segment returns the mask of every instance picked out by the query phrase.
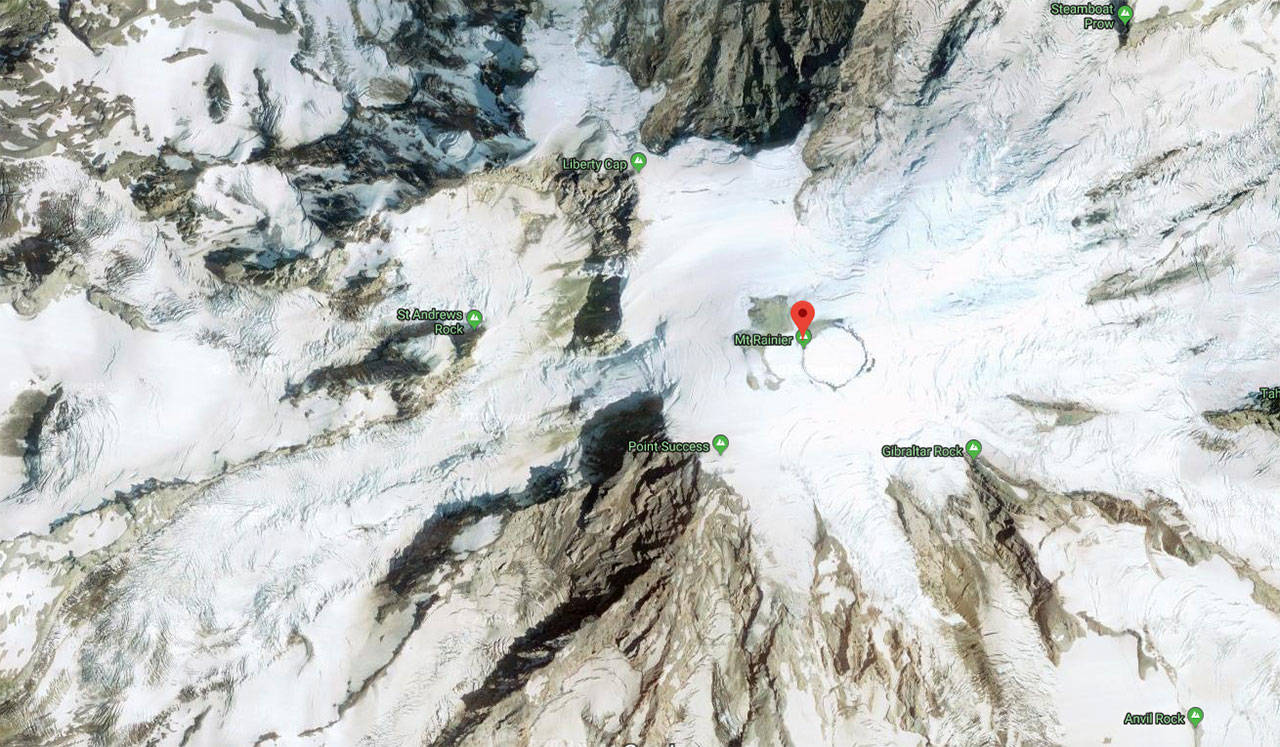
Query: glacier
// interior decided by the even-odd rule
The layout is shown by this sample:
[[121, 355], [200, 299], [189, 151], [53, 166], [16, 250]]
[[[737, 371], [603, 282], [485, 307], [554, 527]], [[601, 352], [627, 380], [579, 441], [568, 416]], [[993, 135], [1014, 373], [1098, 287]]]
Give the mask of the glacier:
[[[48, 6], [35, 0], [4, 7], [14, 31], [0, 39], [0, 322], [6, 389], [0, 520], [0, 742], [16, 744], [1188, 744], [1275, 744], [1280, 738], [1279, 524], [1272, 509], [1280, 409], [1257, 393], [1275, 385], [1280, 305], [1274, 10], [1251, 2], [1139, 4], [1121, 33], [1090, 30], [1037, 4], [952, 2], [485, 0], [233, 0]], [[736, 348], [734, 332], [793, 333], [786, 309], [803, 297], [818, 310], [809, 347]], [[483, 310], [484, 324], [459, 339], [395, 320], [398, 307]], [[628, 439], [705, 441], [722, 432], [732, 444], [724, 454], [626, 454]], [[981, 458], [886, 459], [882, 444], [952, 444], [981, 440]], [[638, 174], [564, 172], [558, 157], [623, 158], [639, 150], [649, 159]], [[1177, 711], [1205, 710], [1197, 728], [1123, 726], [1126, 712]]]

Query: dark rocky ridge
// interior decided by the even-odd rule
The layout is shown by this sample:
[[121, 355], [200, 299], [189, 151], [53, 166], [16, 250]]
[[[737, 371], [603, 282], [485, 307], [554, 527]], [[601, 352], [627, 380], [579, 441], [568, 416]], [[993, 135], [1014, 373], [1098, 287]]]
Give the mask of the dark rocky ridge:
[[635, 211], [640, 197], [634, 179], [629, 172], [622, 173], [611, 171], [600, 172], [556, 170], [548, 186], [555, 198], [558, 208], [589, 232], [592, 249], [589, 261], [596, 263], [626, 254], [632, 234]]
[[858, 0], [777, 0], [767, 3], [743, 3], [730, 0], [603, 0], [590, 6], [587, 25], [601, 51], [627, 69], [638, 86], [665, 85], [665, 94], [647, 115], [640, 132], [646, 146], [660, 153], [684, 136], [718, 137], [750, 148], [793, 139], [810, 116], [818, 111], [837, 83], [837, 66], [843, 58], [865, 5]]
[[621, 323], [621, 295], [625, 279], [616, 275], [597, 275], [591, 280], [585, 301], [574, 321], [573, 338], [570, 349], [579, 349], [587, 347], [617, 332]]
[[53, 13], [45, 3], [38, 0], [3, 0], [0, 4], [0, 74], [8, 73], [16, 63], [24, 59], [33, 48], [48, 35], [53, 22]]
[[1221, 429], [1235, 432], [1247, 426], [1255, 426], [1280, 435], [1280, 400], [1263, 397], [1259, 391], [1248, 394], [1248, 404], [1229, 410], [1215, 410], [1203, 412], [1203, 416], [1207, 422]]
[[639, 195], [632, 172], [612, 172], [554, 171], [547, 185], [556, 199], [557, 205], [588, 237], [592, 251], [581, 268], [590, 278], [585, 298], [574, 320], [570, 351], [605, 352], [623, 343], [617, 336], [621, 321], [621, 295], [626, 282], [624, 264], [629, 252]]
[[[717, 744], [802, 744], [785, 714], [795, 695], [821, 704], [825, 735], [835, 744], [840, 730], [867, 716], [870, 692], [886, 711], [878, 714], [901, 731], [921, 735], [932, 743], [961, 743], [955, 730], [939, 727], [934, 715], [945, 707], [965, 707], [971, 730], [990, 718], [993, 683], [942, 667], [938, 649], [897, 625], [866, 597], [844, 551], [818, 516], [813, 549], [813, 575], [807, 598], [786, 594], [758, 567], [755, 542], [737, 497], [699, 471], [696, 459], [665, 454], [628, 455], [617, 473], [602, 483], [595, 507], [574, 523], [583, 486], [512, 515], [493, 544], [469, 558], [478, 566], [472, 578], [485, 578], [497, 568], [511, 569], [527, 583], [553, 578], [540, 603], [516, 606], [507, 625], [512, 635], [477, 686], [464, 694], [444, 729], [425, 733], [422, 743], [440, 745], [539, 744], [536, 726], [568, 688], [528, 686], [537, 678], [560, 684], [593, 665], [624, 660], [636, 679], [636, 699], [609, 724], [589, 723], [586, 734], [590, 744], [665, 744], [687, 727], [691, 703], [707, 708]], [[447, 596], [466, 597], [480, 592], [465, 583], [452, 584]], [[416, 588], [419, 597], [431, 600], [440, 583]]]
[[[582, 630], [622, 600], [634, 583], [665, 555], [690, 522], [697, 499], [698, 464], [694, 456], [644, 455], [627, 457], [627, 465], [602, 486], [596, 510], [583, 513], [576, 525], [565, 521], [567, 505], [544, 519], [545, 535], [539, 546], [548, 565], [564, 583], [564, 599], [512, 642], [479, 687], [461, 697], [466, 708], [433, 743], [450, 746], [472, 736], [497, 707], [518, 694], [532, 675], [549, 664]], [[595, 486], [584, 496], [575, 496], [587, 501], [597, 495]]]

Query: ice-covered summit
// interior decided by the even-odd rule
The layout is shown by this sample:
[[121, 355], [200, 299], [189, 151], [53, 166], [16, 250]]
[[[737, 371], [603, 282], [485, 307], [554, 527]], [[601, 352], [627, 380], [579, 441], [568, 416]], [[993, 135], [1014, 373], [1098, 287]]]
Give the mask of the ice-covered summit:
[[[1275, 744], [1280, 730], [1277, 479], [1280, 229], [1275, 70], [1278, 18], [1263, 3], [1134, 4], [1130, 21], [1085, 5], [992, 2], [320, 0], [49, 4], [26, 0], [0, 5], [0, 365], [9, 384], [0, 414], [0, 744], [585, 744]], [[788, 310], [799, 299], [813, 303], [812, 341], [799, 346]], [[1134, 714], [1182, 714], [1202, 710], [1200, 724], [1126, 724]]]

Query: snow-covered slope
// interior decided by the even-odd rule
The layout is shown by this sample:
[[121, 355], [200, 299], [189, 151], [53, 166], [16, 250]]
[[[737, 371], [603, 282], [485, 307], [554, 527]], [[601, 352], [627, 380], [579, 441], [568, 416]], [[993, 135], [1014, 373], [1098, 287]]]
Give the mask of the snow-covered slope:
[[[1280, 408], [1256, 395], [1280, 362], [1280, 232], [1274, 14], [1260, 2], [1138, 6], [1129, 28], [1098, 32], [1042, 3], [644, 2], [320, 1], [46, 5], [2, 6], [14, 32], [0, 38], [0, 364], [8, 383], [0, 476], [0, 742], [20, 744], [1272, 744], [1280, 739], [1280, 523], [1272, 510]], [[734, 332], [793, 333], [788, 307], [803, 297], [818, 310], [808, 347], [738, 348]], [[456, 337], [396, 316], [400, 308], [482, 310], [484, 323]], [[627, 454], [630, 440], [704, 441], [728, 435], [725, 454]], [[980, 458], [885, 458], [882, 445], [959, 444], [981, 440]], [[647, 151], [642, 172], [564, 171], [559, 158], [621, 158]], [[1182, 712], [1203, 708], [1200, 726], [1125, 726], [1125, 713]]]

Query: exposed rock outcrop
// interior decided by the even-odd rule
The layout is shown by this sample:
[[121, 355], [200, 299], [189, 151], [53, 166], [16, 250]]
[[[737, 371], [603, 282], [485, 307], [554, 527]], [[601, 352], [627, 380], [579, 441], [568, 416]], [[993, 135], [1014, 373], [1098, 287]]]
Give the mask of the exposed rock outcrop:
[[1214, 410], [1203, 413], [1205, 420], [1216, 427], [1230, 431], [1237, 431], [1247, 426], [1256, 426], [1280, 435], [1280, 399], [1262, 397], [1256, 393], [1250, 396], [1250, 403], [1230, 410]]
[[41, 41], [49, 32], [54, 19], [54, 14], [48, 5], [40, 0], [3, 0], [0, 4], [0, 74], [9, 72], [17, 62], [21, 61], [33, 47]]
[[589, 4], [589, 28], [600, 50], [626, 68], [640, 88], [662, 85], [665, 92], [646, 117], [640, 133], [647, 147], [663, 152], [676, 141], [690, 135], [724, 139], [747, 146], [760, 146], [791, 139], [822, 104], [835, 85], [837, 68], [862, 13], [862, 0], [787, 0], [765, 3], [743, 3], [730, 0], [604, 0]]

